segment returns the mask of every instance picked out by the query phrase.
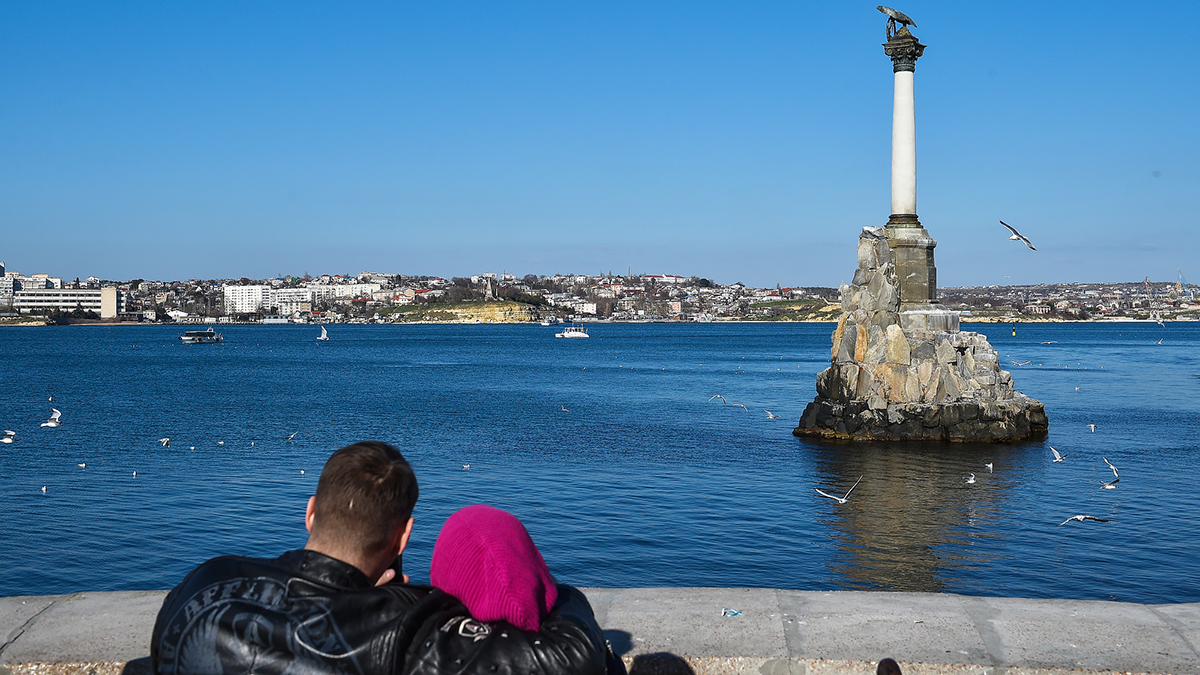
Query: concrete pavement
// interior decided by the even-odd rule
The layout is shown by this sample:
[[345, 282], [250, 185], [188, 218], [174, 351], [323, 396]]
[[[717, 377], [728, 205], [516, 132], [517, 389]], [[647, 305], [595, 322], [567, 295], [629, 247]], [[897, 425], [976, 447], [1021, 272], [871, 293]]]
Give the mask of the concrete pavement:
[[[610, 642], [630, 667], [631, 675], [692, 674], [803, 675], [825, 673], [872, 673], [879, 658], [895, 658], [906, 673], [1037, 673], [1096, 672], [1200, 674], [1200, 603], [1157, 605], [1089, 601], [1016, 599], [917, 593], [824, 592], [728, 588], [637, 588], [633, 589], [585, 589]], [[151, 629], [166, 591], [147, 591], [0, 598], [0, 674], [144, 675]]]

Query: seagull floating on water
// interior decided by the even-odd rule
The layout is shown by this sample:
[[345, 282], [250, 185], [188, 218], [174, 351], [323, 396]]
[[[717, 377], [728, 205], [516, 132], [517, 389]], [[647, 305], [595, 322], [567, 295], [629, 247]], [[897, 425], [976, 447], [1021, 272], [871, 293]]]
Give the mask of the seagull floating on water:
[[1072, 521], [1076, 521], [1083, 522], [1089, 520], [1100, 522], [1111, 522], [1108, 520], [1099, 518], [1089, 515], [1084, 515], [1076, 515], [1071, 517], [1059, 524], [1060, 527]]
[[1027, 245], [1031, 250], [1035, 251], [1037, 250], [1028, 239], [1014, 228], [1006, 223], [1002, 220], [998, 221], [1013, 234], [1008, 238], [1011, 240], [1021, 241]]
[[10, 430], [4, 430], [4, 436], [0, 439], [0, 443], [10, 444], [14, 442], [15, 432]]
[[1066, 456], [1061, 454], [1054, 448], [1051, 445], [1050, 448], [1054, 456], [1054, 462], [1063, 462]]
[[863, 477], [860, 474], [860, 477], [852, 487], [841, 497], [827, 493], [818, 488], [814, 488], [820, 495], [834, 500], [841, 504], [847, 503], [849, 495], [861, 481]]
[[1120, 478], [1116, 467], [1104, 457], [1101, 457], [1113, 472], [1115, 477], [1114, 480], [1106, 482], [1102, 481], [1101, 489], [1116, 489]]
[[468, 463], [469, 464], [462, 464], [462, 468], [465, 470], [469, 470], [471, 467], [472, 466]]
[[81, 468], [86, 468], [86, 463], [78, 463], [77, 466], [79, 466]]

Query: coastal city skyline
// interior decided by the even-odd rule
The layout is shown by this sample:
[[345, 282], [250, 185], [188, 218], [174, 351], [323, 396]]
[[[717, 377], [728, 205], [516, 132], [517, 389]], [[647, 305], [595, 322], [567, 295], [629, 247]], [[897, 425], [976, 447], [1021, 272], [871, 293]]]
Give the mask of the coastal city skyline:
[[[882, 51], [884, 17], [872, 6], [684, 5], [378, 7], [366, 5], [153, 6], [110, 4], [14, 6], [2, 52], [9, 63], [0, 214], [10, 267], [71, 278], [265, 278], [282, 272], [383, 269], [449, 277], [507, 268], [540, 275], [633, 271], [707, 276], [724, 284], [834, 286], [851, 276], [859, 228], [884, 224], [887, 214], [892, 67]], [[913, 32], [929, 47], [915, 75], [919, 214], [938, 244], [939, 283], [945, 286], [1160, 280], [1199, 275], [1186, 256], [1200, 244], [1189, 193], [1199, 178], [1200, 134], [1190, 119], [1200, 87], [1189, 63], [1188, 5], [1163, 3], [1119, 14], [1116, 5], [1012, 4], [998, 17], [993, 7], [917, 1], [899, 8], [919, 23]], [[1038, 252], [1007, 240], [1000, 218], [1031, 238]], [[1116, 32], [1124, 45], [1117, 59], [1100, 46]]]

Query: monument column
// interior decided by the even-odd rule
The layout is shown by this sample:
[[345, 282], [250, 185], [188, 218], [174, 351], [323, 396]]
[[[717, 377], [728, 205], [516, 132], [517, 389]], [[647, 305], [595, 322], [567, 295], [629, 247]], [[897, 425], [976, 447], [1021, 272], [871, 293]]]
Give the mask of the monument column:
[[886, 231], [900, 283], [901, 325], [907, 330], [958, 331], [958, 315], [937, 303], [936, 289], [937, 281], [933, 250], [937, 245], [918, 220], [916, 209], [916, 171], [914, 78], [916, 61], [922, 55], [925, 48], [905, 25], [893, 33], [889, 31], [889, 39], [882, 47], [893, 62], [894, 88], [891, 179], [891, 214], [887, 223]]

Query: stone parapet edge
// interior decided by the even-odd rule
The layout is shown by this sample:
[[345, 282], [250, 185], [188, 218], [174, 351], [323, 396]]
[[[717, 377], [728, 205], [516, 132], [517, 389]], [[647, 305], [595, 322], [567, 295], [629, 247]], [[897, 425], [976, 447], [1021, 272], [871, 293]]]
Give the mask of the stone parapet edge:
[[[979, 597], [950, 594], [721, 588], [585, 588], [607, 637], [635, 675], [801, 675], [831, 673], [872, 673], [879, 658], [894, 657], [907, 673], [1200, 673], [1200, 603], [1154, 605], [1095, 601]], [[0, 598], [0, 675], [148, 675], [148, 634], [166, 591], [143, 591]]]

